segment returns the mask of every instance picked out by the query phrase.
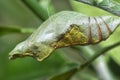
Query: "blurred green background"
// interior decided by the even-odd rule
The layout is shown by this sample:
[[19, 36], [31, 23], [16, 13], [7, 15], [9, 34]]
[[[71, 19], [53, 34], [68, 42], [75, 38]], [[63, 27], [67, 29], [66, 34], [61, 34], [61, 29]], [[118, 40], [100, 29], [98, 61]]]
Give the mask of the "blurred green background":
[[[83, 62], [85, 61], [81, 58], [80, 53], [84, 53], [84, 51], [79, 51], [69, 47], [70, 48], [59, 49], [55, 51], [52, 55], [45, 60], [41, 62], [39, 62], [30, 57], [19, 59], [13, 60], [9, 60], [8, 57], [9, 52], [20, 42], [26, 39], [31, 33], [23, 33], [11, 31], [8, 27], [13, 28], [19, 27], [20, 28], [32, 28], [37, 29], [40, 25], [44, 21], [37, 16], [36, 15], [22, 0], [0, 0], [0, 80], [45, 80], [50, 77], [55, 75], [56, 74], [64, 72], [80, 65], [83, 60]], [[100, 71], [105, 69], [106, 68], [102, 69], [101, 64], [105, 65], [108, 71], [109, 72], [110, 72], [108, 76], [112, 75], [112, 79], [119, 80], [120, 78], [119, 73], [120, 75], [120, 53], [119, 49], [120, 47], [117, 47], [106, 54], [102, 56], [103, 57], [99, 59], [83, 71], [76, 74], [71, 80], [99, 80], [101, 76]], [[65, 10], [72, 10], [77, 11], [84, 14], [92, 16], [109, 15], [113, 15], [109, 13], [94, 7], [89, 6], [72, 0], [37, 0], [39, 5], [48, 13], [47, 15], [49, 16], [56, 13], [57, 12]], [[110, 38], [105, 41], [104, 41], [97, 45], [98, 46], [102, 47], [107, 46], [111, 44], [113, 44], [118, 41], [120, 41], [120, 38], [118, 37], [120, 33], [120, 28], [118, 28], [115, 32]], [[94, 51], [96, 45], [90, 46], [85, 46], [80, 49], [87, 49], [90, 51]], [[92, 57], [90, 53], [87, 57], [87, 58]], [[99, 63], [102, 62], [104, 63]]]

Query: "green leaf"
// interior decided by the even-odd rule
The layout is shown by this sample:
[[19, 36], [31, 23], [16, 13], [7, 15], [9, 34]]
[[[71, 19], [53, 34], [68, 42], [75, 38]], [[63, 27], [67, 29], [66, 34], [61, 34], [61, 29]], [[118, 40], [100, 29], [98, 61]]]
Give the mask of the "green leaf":
[[75, 69], [72, 69], [66, 72], [55, 76], [48, 80], [68, 80], [77, 72], [77, 68], [73, 68]]
[[109, 12], [118, 16], [120, 16], [120, 2], [116, 0], [75, 0], [86, 4], [87, 4], [100, 8]]
[[35, 30], [31, 28], [26, 28], [16, 27], [12, 27], [8, 26], [10, 27], [0, 26], [0, 36], [1, 36], [12, 33], [31, 33]]
[[[40, 62], [37, 62], [33, 59], [29, 58], [25, 58], [21, 60], [22, 59], [11, 60], [13, 61], [7, 60], [7, 63], [5, 59], [7, 58], [7, 54], [6, 57], [0, 56], [0, 58], [2, 66], [0, 66], [0, 70], [3, 70], [3, 72], [4, 74], [0, 74], [1, 75], [3, 76], [1, 78], [0, 76], [0, 80], [47, 80], [45, 79], [40, 79], [42, 78], [46, 78], [50, 77], [50, 76], [60, 72], [61, 70], [65, 70], [66, 68], [65, 64], [67, 64], [68, 63], [59, 52], [55, 52], [55, 54], [43, 61], [39, 63]], [[4, 72], [6, 71], [6, 72], [5, 74]], [[56, 58], [57, 56], [57, 60]], [[6, 63], [6, 67], [5, 65]], [[49, 65], [49, 69], [48, 67]], [[6, 76], [8, 77], [5, 77]]]
[[[22, 0], [25, 5], [27, 5], [30, 10], [35, 14], [36, 14], [37, 17], [41, 20], [42, 18], [43, 21], [47, 19], [49, 16], [45, 9], [44, 9], [42, 5], [38, 5], [40, 4], [36, 1], [38, 0]], [[46, 0], [46, 2], [47, 2], [47, 1]]]
[[117, 2], [120, 3], [120, 0], [112, 0]]

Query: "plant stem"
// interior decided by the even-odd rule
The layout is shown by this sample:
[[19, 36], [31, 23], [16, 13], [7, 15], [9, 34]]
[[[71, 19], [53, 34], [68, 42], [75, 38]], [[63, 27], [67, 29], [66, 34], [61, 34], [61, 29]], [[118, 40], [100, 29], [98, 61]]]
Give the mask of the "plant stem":
[[[79, 70], [81, 70], [88, 66], [90, 64], [96, 59], [100, 56], [104, 54], [108, 51], [120, 45], [120, 42], [118, 42], [110, 46], [104, 48], [97, 52], [96, 51], [96, 55], [91, 58], [80, 66], [78, 69]], [[98, 54], [97, 55], [97, 53], [98, 53]]]
[[[71, 74], [71, 76], [69, 76], [69, 79], [75, 74], [79, 71], [83, 70], [85, 68], [89, 65], [96, 60], [95, 59], [96, 59], [107, 52], [108, 51], [119, 46], [120, 45], [120, 42], [118, 42], [112, 45], [105, 47], [99, 51], [99, 53], [97, 52], [96, 53], [98, 53], [98, 54], [95, 55], [96, 55], [89, 59], [91, 59], [85, 62], [86, 62], [79, 66], [80, 67], [74, 68], [64, 73], [64, 74], [60, 74], [61, 75], [55, 76], [54, 78], [50, 79], [51, 80], [55, 78], [62, 77], [64, 75], [68, 74], [69, 73], [73, 72], [73, 74]], [[104, 64], [104, 67], [105, 67], [105, 72], [107, 71], [108, 72], [106, 68], [108, 68], [106, 67], [106, 64]], [[79, 49], [80, 50], [78, 47], [71, 47], [75, 49]], [[104, 80], [110, 80], [110, 79], [108, 79], [108, 76], [107, 79], [105, 79], [106, 77], [104, 78]], [[94, 65], [96, 65], [95, 63]], [[102, 72], [103, 70], [101, 70]], [[111, 80], [113, 80], [112, 78]], [[103, 73], [106, 74], [106, 73]], [[98, 61], [100, 61], [98, 60]], [[61, 80], [63, 80], [61, 79]], [[94, 54], [94, 53], [93, 53]], [[102, 59], [103, 60], [103, 59]], [[97, 62], [97, 61], [96, 61]], [[100, 66], [100, 65], [99, 66]], [[74, 72], [73, 71], [74, 71]], [[105, 76], [105, 75], [104, 76]], [[102, 76], [103, 77], [103, 76]], [[109, 77], [110, 78], [110, 77]], [[67, 79], [68, 80], [68, 79]], [[103, 80], [103, 79], [102, 79]]]
[[42, 7], [43, 6], [40, 6], [38, 2], [36, 1], [38, 0], [22, 0], [25, 5], [27, 5], [28, 8], [41, 20], [41, 18], [44, 22], [48, 17], [48, 14], [46, 12]]
[[115, 80], [114, 76], [112, 75], [110, 69], [108, 67], [107, 60], [106, 62], [105, 56], [101, 55], [103, 56], [101, 56], [95, 60], [92, 64], [92, 65], [95, 70], [97, 74], [99, 79], [102, 80]]
[[[89, 56], [88, 57], [92, 56], [93, 54], [97, 54], [93, 56], [94, 56], [81, 65], [79, 67], [75, 68], [73, 70], [76, 70], [76, 72], [75, 73], [84, 69], [84, 68], [86, 68], [87, 66], [90, 65], [91, 63], [94, 62], [97, 58], [106, 53], [107, 51], [112, 50], [114, 48], [118, 47], [120, 45], [120, 42], [118, 42], [114, 44], [103, 48], [103, 49], [100, 49], [100, 50], [94, 53], [94, 52], [89, 52], [92, 53], [92, 54], [89, 54]], [[81, 50], [81, 48], [80, 47], [71, 47], [78, 50]], [[96, 65], [96, 62], [98, 62], [99, 60], [92, 64]], [[108, 68], [106, 67], [106, 64], [104, 64], [104, 66], [105, 68]], [[109, 77], [110, 78], [109, 76], [112, 74], [109, 74], [109, 76], [108, 77], [106, 77], [104, 79]], [[89, 50], [85, 51], [88, 52]], [[108, 72], [110, 71], [107, 69]], [[74, 74], [71, 76], [72, 77]], [[84, 50], [83, 51], [84, 52]], [[84, 48], [83, 48], [84, 49]], [[91, 49], [90, 49], [91, 50]], [[76, 70], [77, 69], [77, 70]], [[72, 71], [72, 70], [71, 70]], [[67, 72], [66, 72], [67, 73]], [[102, 77], [103, 77], [103, 76]]]

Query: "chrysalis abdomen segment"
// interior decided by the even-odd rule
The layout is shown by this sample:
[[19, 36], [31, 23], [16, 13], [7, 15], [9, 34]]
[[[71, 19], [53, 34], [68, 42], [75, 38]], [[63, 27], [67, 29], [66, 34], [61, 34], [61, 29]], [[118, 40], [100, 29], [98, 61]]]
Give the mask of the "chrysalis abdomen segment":
[[[91, 17], [88, 19], [89, 23], [89, 27], [91, 27], [91, 31], [90, 29], [92, 37], [92, 41], [90, 42], [87, 43], [97, 43], [103, 40], [104, 40], [110, 36], [110, 35], [116, 28], [120, 23], [120, 19], [118, 19], [118, 17], [105, 16], [99, 17], [100, 16], [96, 17]], [[90, 32], [88, 31], [89, 32], [88, 35], [90, 35]]]
[[[108, 22], [107, 22], [110, 18], [111, 20], [111, 17], [109, 16], [104, 16], [104, 18], [102, 17], [89, 17], [88, 20], [89, 21], [88, 28], [88, 41], [89, 39], [88, 43], [95, 44], [93, 43], [97, 43], [101, 41], [106, 39], [108, 36], [109, 38], [109, 36], [112, 32], [114, 29], [110, 29], [114, 27], [110, 25], [109, 26]], [[109, 23], [111, 23], [113, 22], [109, 22]], [[114, 26], [116, 26], [115, 24]]]

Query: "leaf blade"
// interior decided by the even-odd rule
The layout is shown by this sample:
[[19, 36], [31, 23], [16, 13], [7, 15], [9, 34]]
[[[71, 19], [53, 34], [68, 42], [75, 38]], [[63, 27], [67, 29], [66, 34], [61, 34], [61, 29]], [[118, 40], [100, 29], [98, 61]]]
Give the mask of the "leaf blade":
[[120, 3], [118, 1], [112, 0], [75, 0], [79, 2], [80, 2], [93, 6], [100, 8], [109, 12], [118, 16], [120, 16], [120, 10], [119, 6], [120, 8]]

